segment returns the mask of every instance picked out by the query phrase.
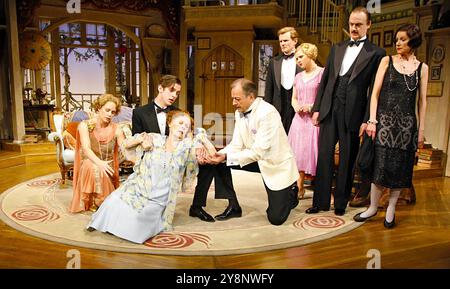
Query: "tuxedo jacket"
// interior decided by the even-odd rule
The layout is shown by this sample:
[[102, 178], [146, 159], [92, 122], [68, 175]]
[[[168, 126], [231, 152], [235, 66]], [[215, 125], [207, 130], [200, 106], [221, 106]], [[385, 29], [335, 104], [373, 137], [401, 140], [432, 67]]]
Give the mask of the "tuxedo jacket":
[[[374, 81], [379, 64], [381, 60], [386, 54], [385, 50], [377, 46], [366, 40], [360, 52], [355, 61], [355, 65], [346, 88], [345, 123], [347, 128], [351, 131], [359, 131], [361, 123], [367, 121], [369, 114], [369, 110], [371, 87]], [[331, 111], [334, 91], [345, 53], [349, 40], [337, 44], [332, 47], [320, 83], [314, 104], [312, 110], [314, 112], [319, 112], [319, 121], [323, 121]]]
[[[137, 108], [133, 110], [132, 119], [132, 134], [140, 133], [144, 132], [149, 133], [157, 133], [161, 134], [154, 105], [152, 101], [151, 103], [145, 105]], [[169, 129], [167, 124], [166, 126], [166, 130], [163, 134], [168, 135], [169, 133]], [[175, 110], [179, 108], [172, 106], [168, 106], [169, 110]]]
[[247, 116], [247, 120], [237, 110], [235, 114], [235, 126], [231, 142], [223, 149], [219, 152], [226, 153], [233, 152], [241, 167], [254, 162], [258, 162], [262, 177], [268, 188], [274, 191], [282, 190], [293, 184], [299, 177], [297, 166], [284, 129], [281, 121], [281, 117], [275, 107], [265, 101], [261, 98], [257, 97], [255, 100], [255, 105], [252, 110]]
[[[265, 85], [265, 91], [264, 100], [272, 105], [281, 113], [282, 104], [280, 95], [281, 91], [281, 69], [283, 58], [283, 54], [279, 54], [271, 59], [269, 63], [267, 75]], [[296, 70], [295, 74], [297, 74], [303, 70], [296, 64]], [[291, 99], [287, 101], [291, 104]]]

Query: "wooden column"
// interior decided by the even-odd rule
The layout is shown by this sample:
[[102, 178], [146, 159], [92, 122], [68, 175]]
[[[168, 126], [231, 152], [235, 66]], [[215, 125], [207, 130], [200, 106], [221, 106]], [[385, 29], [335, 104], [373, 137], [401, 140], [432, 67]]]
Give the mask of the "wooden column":
[[15, 143], [21, 143], [25, 134], [25, 128], [23, 104], [23, 86], [21, 82], [21, 77], [20, 73], [21, 71], [19, 53], [19, 45], [17, 21], [16, 8], [16, 1], [5, 1], [6, 5], [6, 24], [9, 56], [10, 84], [10, 90], [12, 107], [12, 128], [14, 140]]
[[148, 87], [147, 70], [147, 66], [145, 62], [145, 57], [141, 54], [139, 58], [139, 62], [140, 66], [139, 70], [140, 76], [140, 100], [141, 105], [145, 105], [149, 102]]
[[51, 32], [52, 34], [51, 38], [52, 40], [52, 49], [51, 72], [51, 80], [52, 78], [51, 84], [55, 98], [56, 108], [62, 108], [61, 88], [60, 69], [60, 55], [59, 36], [59, 32], [58, 28]]

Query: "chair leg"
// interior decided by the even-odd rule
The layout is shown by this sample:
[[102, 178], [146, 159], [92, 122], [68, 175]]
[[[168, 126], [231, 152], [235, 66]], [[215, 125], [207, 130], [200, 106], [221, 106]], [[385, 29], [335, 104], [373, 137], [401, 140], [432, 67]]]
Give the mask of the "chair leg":
[[62, 181], [61, 184], [64, 185], [65, 184], [66, 176], [66, 171], [64, 170], [59, 171], [61, 172]]

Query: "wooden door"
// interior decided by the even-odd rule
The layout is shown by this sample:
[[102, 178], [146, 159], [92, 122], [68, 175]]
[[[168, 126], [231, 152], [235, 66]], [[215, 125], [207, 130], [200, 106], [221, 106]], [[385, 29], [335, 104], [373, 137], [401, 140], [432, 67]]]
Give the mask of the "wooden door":
[[231, 90], [230, 86], [233, 81], [244, 76], [243, 67], [243, 58], [235, 51], [227, 45], [222, 45], [211, 51], [202, 61], [202, 72], [200, 76], [202, 79], [202, 84], [203, 126], [207, 129], [208, 133], [217, 146], [226, 145], [232, 136], [234, 125], [234, 110], [231, 98]]

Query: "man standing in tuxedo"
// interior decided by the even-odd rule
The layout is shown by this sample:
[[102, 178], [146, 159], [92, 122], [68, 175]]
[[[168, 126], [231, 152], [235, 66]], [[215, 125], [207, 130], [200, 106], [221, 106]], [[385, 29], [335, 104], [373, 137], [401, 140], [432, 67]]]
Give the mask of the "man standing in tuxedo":
[[181, 88], [181, 83], [180, 79], [172, 75], [165, 75], [160, 78], [158, 88], [158, 94], [152, 102], [143, 106], [137, 108], [133, 110], [132, 121], [132, 134], [140, 133], [144, 132], [149, 133], [158, 133], [164, 135], [168, 135], [169, 129], [166, 123], [167, 113], [178, 108], [172, 105], [176, 101], [180, 94]]
[[265, 86], [265, 93], [264, 100], [274, 106], [279, 111], [286, 134], [288, 134], [291, 123], [295, 113], [291, 104], [292, 92], [295, 75], [303, 70], [297, 65], [294, 57], [296, 46], [298, 43], [298, 34], [294, 27], [284, 27], [278, 31], [278, 35], [281, 52], [280, 54], [272, 58], [269, 63]]
[[320, 126], [319, 147], [315, 188], [313, 198], [313, 206], [305, 211], [309, 214], [330, 210], [332, 180], [334, 169], [334, 161], [335, 145], [339, 140], [339, 164], [336, 176], [336, 186], [334, 194], [334, 211], [337, 216], [345, 215], [345, 210], [351, 194], [353, 178], [353, 170], [360, 143], [359, 137], [363, 134], [367, 126], [370, 98], [370, 88], [373, 82], [381, 58], [385, 56], [386, 52], [367, 40], [367, 32], [371, 25], [370, 13], [363, 7], [356, 7], [351, 13], [349, 19], [349, 28], [351, 39], [334, 45], [331, 49], [312, 110], [313, 112], [312, 120], [315, 124]]
[[257, 96], [257, 87], [252, 81], [242, 78], [233, 82], [231, 86], [231, 94], [233, 105], [236, 109], [235, 116], [235, 126], [232, 140], [228, 145], [213, 156], [209, 156], [209, 162], [215, 164], [221, 163], [225, 161], [227, 165], [235, 169], [241, 169], [253, 172], [260, 172], [265, 186], [268, 198], [267, 218], [272, 225], [280, 225], [284, 223], [292, 210], [298, 205], [297, 193], [298, 189], [296, 183], [299, 176], [293, 153], [290, 147], [279, 113], [273, 106]]

